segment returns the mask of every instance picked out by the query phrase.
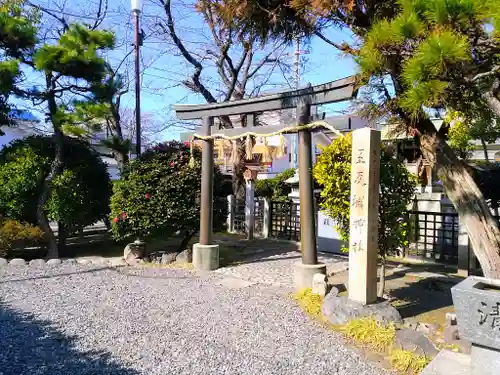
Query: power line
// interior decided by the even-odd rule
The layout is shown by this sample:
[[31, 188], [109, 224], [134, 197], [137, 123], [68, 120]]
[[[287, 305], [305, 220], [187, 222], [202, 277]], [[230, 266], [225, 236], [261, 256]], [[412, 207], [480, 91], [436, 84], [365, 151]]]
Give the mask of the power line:
[[27, 5], [40, 10], [49, 12], [53, 12], [59, 15], [61, 15], [71, 17], [76, 17], [81, 19], [85, 19], [95, 21], [103, 18], [107, 18], [108, 16], [113, 17], [123, 16], [123, 14], [117, 12], [105, 13], [105, 17], [95, 17], [78, 14], [74, 14], [69, 12], [63, 11], [59, 9], [53, 9], [45, 7], [41, 5], [31, 3], [27, 3]]

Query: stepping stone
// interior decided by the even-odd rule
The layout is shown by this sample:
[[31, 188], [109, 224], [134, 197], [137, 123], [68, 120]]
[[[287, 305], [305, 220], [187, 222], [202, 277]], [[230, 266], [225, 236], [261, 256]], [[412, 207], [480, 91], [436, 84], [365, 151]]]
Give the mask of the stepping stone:
[[49, 266], [53, 266], [62, 264], [62, 260], [60, 259], [51, 259], [47, 261], [47, 265]]
[[26, 264], [25, 260], [24, 259], [16, 258], [14, 259], [12, 259], [9, 263], [9, 265], [14, 266], [25, 266]]
[[46, 263], [44, 259], [34, 259], [29, 262], [29, 264], [30, 266], [35, 267], [43, 267], [47, 264]]

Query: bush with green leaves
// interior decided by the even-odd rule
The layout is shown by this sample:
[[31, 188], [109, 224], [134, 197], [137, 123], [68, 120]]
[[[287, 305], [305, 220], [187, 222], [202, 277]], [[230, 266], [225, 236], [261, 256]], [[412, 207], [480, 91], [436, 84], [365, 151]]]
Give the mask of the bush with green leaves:
[[[45, 206], [45, 210], [49, 220], [56, 222], [68, 233], [75, 232], [104, 218], [109, 214], [109, 202], [112, 191], [110, 179], [107, 167], [98, 154], [86, 142], [73, 138], [65, 137], [63, 151], [66, 156], [62, 165], [62, 172], [51, 182], [52, 186], [50, 196]], [[55, 147], [52, 137], [46, 136], [31, 136], [11, 143], [0, 151], [0, 216], [6, 217], [32, 224], [37, 224], [37, 204], [45, 178], [49, 175], [52, 161], [54, 157]]]
[[[172, 236], [177, 232], [181, 232], [182, 242], [178, 250], [183, 250], [194, 234], [199, 230], [200, 220], [201, 168], [201, 152], [196, 147], [193, 152], [194, 166], [190, 165], [190, 148], [181, 142], [169, 141], [158, 145], [146, 151], [136, 160], [129, 163], [120, 181], [115, 183], [111, 206], [112, 231], [116, 239], [158, 237], [165, 239]], [[227, 201], [223, 189], [223, 177], [216, 165], [214, 171], [214, 206], [213, 216], [214, 230], [220, 230], [224, 224], [227, 216]]]
[[42, 246], [44, 241], [44, 235], [39, 227], [26, 223], [22, 223], [15, 220], [4, 220], [0, 220], [0, 257], [12, 257], [14, 251], [23, 250], [27, 248]]
[[295, 175], [295, 171], [292, 167], [278, 174], [274, 177], [269, 179], [257, 180], [255, 183], [255, 195], [258, 197], [264, 197], [269, 198], [273, 200], [288, 200], [288, 195], [291, 191], [291, 186], [284, 182]]
[[[380, 165], [380, 184], [378, 224], [378, 251], [382, 261], [382, 265], [384, 269], [386, 256], [395, 253], [400, 248], [408, 244], [408, 206], [412, 201], [415, 195], [416, 177], [408, 171], [404, 163], [393, 156], [389, 149], [382, 145]], [[313, 171], [314, 177], [321, 186], [322, 209], [336, 222], [336, 228], [343, 240], [348, 242], [349, 236], [350, 202], [351, 174], [351, 162], [352, 138], [349, 134], [335, 140], [327, 147], [323, 149], [321, 154], [317, 159], [317, 163]]]

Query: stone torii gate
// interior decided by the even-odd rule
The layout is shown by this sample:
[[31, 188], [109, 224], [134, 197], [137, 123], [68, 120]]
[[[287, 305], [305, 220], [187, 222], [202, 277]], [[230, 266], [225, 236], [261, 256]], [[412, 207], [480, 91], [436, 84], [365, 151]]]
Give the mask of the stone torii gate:
[[[325, 84], [294, 90], [290, 90], [254, 98], [218, 103], [195, 105], [173, 105], [178, 119], [185, 120], [203, 119], [202, 136], [210, 136], [214, 133], [224, 136], [243, 136], [248, 132], [265, 135], [285, 129], [285, 124], [257, 126], [255, 120], [257, 114], [268, 111], [296, 108], [297, 114], [297, 126], [308, 124], [311, 120], [311, 106], [338, 102], [351, 99], [356, 95], [355, 78], [352, 76]], [[312, 128], [301, 128], [298, 132], [300, 214], [301, 222], [300, 228], [302, 261], [295, 266], [295, 283], [297, 288], [311, 287], [313, 274], [326, 272], [326, 265], [318, 264], [316, 240], [312, 169]], [[203, 142], [202, 151], [202, 169], [200, 223], [199, 242], [193, 246], [193, 263], [196, 269], [213, 270], [219, 268], [219, 246], [212, 243], [213, 181], [214, 156], [213, 151], [213, 139], [201, 138]], [[220, 129], [214, 129], [214, 117], [241, 115], [247, 115], [246, 126]]]

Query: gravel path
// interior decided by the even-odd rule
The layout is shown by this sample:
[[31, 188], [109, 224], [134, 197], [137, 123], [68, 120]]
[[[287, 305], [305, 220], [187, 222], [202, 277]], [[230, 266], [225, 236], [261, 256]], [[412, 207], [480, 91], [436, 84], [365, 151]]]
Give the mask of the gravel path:
[[186, 271], [167, 269], [133, 269], [126, 267], [99, 270], [90, 266], [65, 265], [48, 269], [35, 269], [31, 267], [9, 267], [0, 269], [0, 375], [137, 375], [141, 374], [204, 375], [325, 374], [378, 375], [386, 372], [364, 360], [335, 334], [327, 331], [311, 322], [280, 289], [270, 286], [246, 283], [216, 274], [197, 274]]
[[[267, 252], [258, 253], [253, 256], [248, 257], [241, 263], [220, 268], [214, 272], [219, 274], [237, 277], [242, 279], [264, 284], [283, 287], [293, 287], [293, 271], [294, 263], [301, 261], [301, 253], [297, 251], [289, 251], [287, 252], [279, 252], [274, 254]], [[344, 271], [348, 269], [348, 260], [344, 257], [331, 254], [321, 253], [318, 257], [318, 261], [327, 265], [327, 274], [335, 274]]]

